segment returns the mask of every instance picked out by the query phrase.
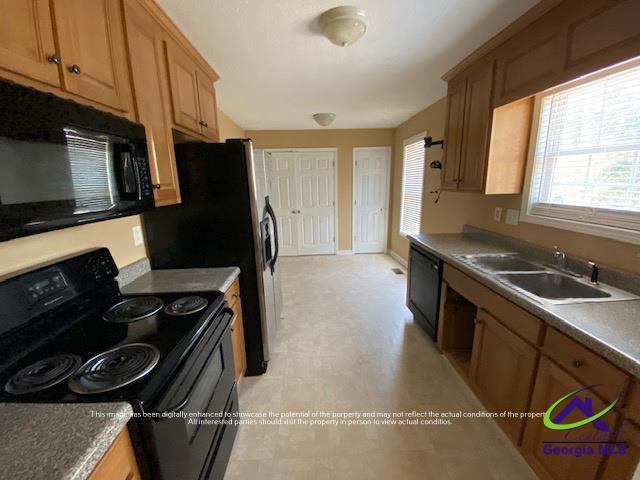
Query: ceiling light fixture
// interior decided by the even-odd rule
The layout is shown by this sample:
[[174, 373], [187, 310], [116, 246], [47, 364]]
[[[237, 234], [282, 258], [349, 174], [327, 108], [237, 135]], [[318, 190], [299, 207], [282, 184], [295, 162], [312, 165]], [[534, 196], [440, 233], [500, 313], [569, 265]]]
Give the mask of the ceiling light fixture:
[[317, 113], [313, 115], [314, 120], [320, 125], [320, 126], [325, 127], [331, 124], [334, 120], [336, 116], [335, 113]]
[[319, 23], [322, 33], [333, 43], [339, 46], [346, 46], [351, 45], [361, 38], [366, 31], [367, 27], [366, 22], [366, 12], [354, 6], [339, 6], [324, 12], [319, 18]]

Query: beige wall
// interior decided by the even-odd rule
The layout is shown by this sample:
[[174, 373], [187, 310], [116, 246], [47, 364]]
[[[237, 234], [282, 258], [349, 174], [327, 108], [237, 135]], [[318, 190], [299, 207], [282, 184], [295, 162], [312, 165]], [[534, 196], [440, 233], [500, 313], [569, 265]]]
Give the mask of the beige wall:
[[244, 138], [246, 135], [244, 130], [239, 126], [229, 117], [221, 110], [219, 108], [217, 112], [218, 116], [218, 125], [219, 129], [220, 141], [222, 142], [229, 138]]
[[122, 218], [54, 231], [16, 239], [0, 243], [0, 275], [8, 273], [65, 255], [96, 247], [105, 247], [109, 248], [118, 266], [122, 267], [145, 257], [146, 253], [144, 245], [140, 246], [134, 246], [132, 228], [141, 225], [139, 216], [131, 216]]
[[[526, 223], [513, 226], [504, 223], [506, 208], [521, 209], [521, 195], [486, 195], [466, 193], [443, 192], [438, 204], [434, 204], [435, 195], [427, 193], [439, 185], [439, 171], [426, 168], [422, 215], [422, 232], [429, 233], [459, 232], [464, 224], [468, 224], [494, 231], [548, 247], [558, 246], [568, 253], [620, 269], [640, 273], [640, 246], [588, 235]], [[407, 259], [408, 241], [399, 235], [399, 219], [402, 167], [402, 140], [426, 130], [435, 140], [443, 138], [446, 105], [445, 99], [441, 99], [396, 128], [394, 164], [392, 182], [391, 226], [389, 243], [394, 252]], [[427, 153], [427, 163], [433, 160], [442, 158], [442, 149], [432, 147]], [[503, 221], [498, 223], [493, 220], [493, 211], [494, 207], [501, 207], [503, 211]]]
[[352, 250], [352, 190], [353, 178], [352, 174], [353, 156], [353, 147], [360, 147], [392, 146], [394, 141], [394, 129], [372, 129], [332, 130], [302, 130], [246, 131], [247, 136], [253, 139], [255, 145], [259, 148], [337, 148], [338, 183], [337, 187], [338, 223], [338, 250]]

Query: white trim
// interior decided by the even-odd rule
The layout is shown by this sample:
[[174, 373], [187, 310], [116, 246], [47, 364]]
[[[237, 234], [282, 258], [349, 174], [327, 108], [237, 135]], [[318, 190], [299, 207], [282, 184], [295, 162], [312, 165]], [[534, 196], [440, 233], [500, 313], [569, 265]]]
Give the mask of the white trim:
[[385, 214], [384, 237], [384, 244], [380, 252], [361, 252], [364, 253], [383, 253], [387, 250], [388, 246], [389, 214], [390, 196], [390, 179], [392, 155], [392, 146], [381, 146], [379, 147], [354, 147], [352, 154], [352, 240], [352, 248], [354, 253], [357, 254], [355, 246], [355, 241], [353, 237], [355, 236], [355, 225], [356, 221], [355, 208], [356, 174], [356, 151], [379, 150], [386, 150], [388, 155], [387, 158], [387, 166], [385, 192]]
[[[337, 254], [338, 250], [338, 243], [339, 239], [338, 230], [338, 167], [339, 163], [338, 154], [338, 147], [322, 147], [316, 148], [306, 147], [304, 148], [265, 148], [261, 150], [266, 153], [277, 152], [290, 152], [321, 151], [329, 151], [334, 153], [335, 164], [333, 165], [334, 175], [334, 197], [333, 201], [334, 205], [334, 254]], [[299, 252], [297, 255], [290, 255], [293, 256], [300, 256]]]
[[404, 259], [394, 251], [390, 249], [388, 249], [386, 253], [397, 262], [406, 269], [408, 269], [408, 264], [407, 260]]
[[[585, 221], [544, 215], [546, 213], [553, 214], [554, 205], [542, 206], [532, 206], [530, 202], [532, 177], [535, 164], [535, 153], [538, 140], [538, 132], [540, 125], [540, 114], [542, 98], [554, 93], [592, 80], [598, 76], [604, 76], [602, 71], [597, 74], [581, 78], [577, 81], [568, 83], [542, 92], [535, 97], [532, 125], [521, 202], [520, 221], [555, 228], [611, 239], [634, 244], [640, 244], [640, 231], [621, 227], [588, 222], [588, 213], [603, 210], [599, 214], [599, 218], [610, 218], [613, 224], [624, 225], [625, 213], [614, 211], [604, 211], [607, 209], [593, 209], [581, 207], [573, 207], [569, 205], [563, 205], [559, 208], [565, 213], [571, 210], [580, 213], [585, 217]], [[618, 71], [621, 67], [616, 67], [608, 72]]]
[[352, 250], [337, 250], [336, 255], [342, 256], [343, 255], [354, 255], [354, 251]]
[[[401, 230], [402, 224], [403, 207], [404, 187], [405, 182], [404, 173], [404, 167], [405, 157], [404, 150], [407, 145], [415, 142], [427, 136], [427, 132], [426, 130], [407, 138], [403, 140], [403, 144], [401, 169], [402, 174], [401, 181], [401, 188], [399, 216], [398, 232], [400, 236], [406, 239], [408, 234]], [[423, 190], [424, 188], [424, 169], [423, 171]], [[423, 192], [423, 198], [424, 196], [424, 190]], [[425, 159], [426, 161], [426, 154]]]

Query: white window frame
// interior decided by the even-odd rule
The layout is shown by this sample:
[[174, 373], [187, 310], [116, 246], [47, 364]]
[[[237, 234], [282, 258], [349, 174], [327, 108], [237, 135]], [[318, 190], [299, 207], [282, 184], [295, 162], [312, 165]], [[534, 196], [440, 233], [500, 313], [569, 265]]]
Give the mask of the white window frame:
[[[640, 244], [640, 212], [631, 213], [613, 209], [583, 207], [579, 206], [561, 205], [535, 206], [536, 213], [532, 212], [531, 195], [536, 146], [537, 144], [542, 99], [547, 96], [566, 89], [570, 88], [640, 65], [640, 60], [635, 60], [583, 77], [579, 79], [545, 91], [535, 96], [533, 117], [521, 206], [520, 221], [612, 239], [635, 244]], [[598, 223], [589, 222], [590, 218], [597, 219]], [[626, 228], [622, 225], [631, 225], [635, 228]]]
[[[427, 133], [428, 132], [424, 131], [403, 140], [402, 157], [402, 178], [401, 189], [400, 206], [399, 229], [399, 235], [405, 238], [412, 233], [402, 231], [402, 223], [404, 207], [405, 174], [405, 149], [407, 145], [414, 143], [423, 139], [426, 137]], [[423, 189], [422, 196], [424, 199], [424, 168], [426, 168], [426, 164], [423, 167]], [[422, 215], [422, 202], [421, 205], [420, 218]], [[425, 162], [426, 160], [426, 153], [425, 155]]]

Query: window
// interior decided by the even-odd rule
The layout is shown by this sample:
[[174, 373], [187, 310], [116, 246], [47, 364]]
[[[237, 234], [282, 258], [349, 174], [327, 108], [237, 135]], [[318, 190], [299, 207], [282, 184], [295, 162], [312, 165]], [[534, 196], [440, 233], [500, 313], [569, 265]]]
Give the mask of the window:
[[418, 234], [420, 231], [423, 185], [425, 152], [424, 147], [424, 139], [426, 132], [422, 133], [404, 141], [403, 156], [403, 171], [400, 224], [400, 233], [405, 236], [408, 234]]
[[535, 141], [528, 179], [529, 190], [523, 198], [523, 220], [633, 242], [640, 243], [640, 66], [636, 63], [633, 67], [617, 68], [608, 72], [545, 92], [537, 98], [536, 108], [539, 120]]

